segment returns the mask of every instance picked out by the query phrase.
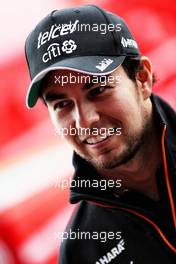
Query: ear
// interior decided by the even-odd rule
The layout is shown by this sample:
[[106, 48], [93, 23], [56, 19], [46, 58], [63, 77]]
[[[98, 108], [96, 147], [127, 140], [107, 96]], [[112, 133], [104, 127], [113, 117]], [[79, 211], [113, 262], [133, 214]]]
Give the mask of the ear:
[[150, 96], [152, 92], [152, 65], [150, 59], [148, 57], [142, 56], [140, 60], [140, 66], [136, 76], [136, 80], [137, 84], [140, 89], [142, 93], [143, 97], [144, 100], [150, 97]]

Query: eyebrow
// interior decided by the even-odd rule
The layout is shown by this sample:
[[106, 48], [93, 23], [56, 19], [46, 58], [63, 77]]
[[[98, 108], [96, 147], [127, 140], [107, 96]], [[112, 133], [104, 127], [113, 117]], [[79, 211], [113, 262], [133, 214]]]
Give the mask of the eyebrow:
[[67, 95], [64, 93], [49, 92], [48, 93], [47, 92], [45, 96], [43, 96], [43, 97], [45, 101], [51, 102], [58, 99], [63, 99], [67, 98]]
[[[91, 88], [92, 86], [101, 84], [103, 82], [101, 80], [102, 76], [96, 76], [96, 79], [99, 81], [97, 82], [93, 82], [93, 80], [95, 77], [95, 76], [91, 76], [90, 78], [90, 82], [86, 83], [85, 84], [81, 89], [83, 90], [87, 90]], [[108, 76], [109, 76], [108, 74], [105, 78]]]
[[81, 89], [81, 90], [85, 91], [83, 90], [87, 90], [91, 88], [95, 83], [94, 84], [92, 80], [93, 78], [92, 76], [90, 82], [85, 83]]

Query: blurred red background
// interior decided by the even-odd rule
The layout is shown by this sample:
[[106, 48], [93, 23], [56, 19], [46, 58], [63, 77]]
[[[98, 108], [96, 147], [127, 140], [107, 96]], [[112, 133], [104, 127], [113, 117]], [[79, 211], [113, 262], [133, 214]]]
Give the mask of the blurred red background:
[[0, 85], [0, 201], [0, 263], [7, 264], [43, 264], [56, 263], [59, 252], [60, 241], [57, 240], [57, 232], [63, 231], [73, 209], [69, 202], [69, 193], [67, 188], [63, 191], [58, 189], [56, 183], [59, 179], [71, 176], [73, 171], [71, 164], [71, 158], [72, 152], [69, 146], [60, 138], [54, 135], [54, 130], [50, 123], [46, 108], [39, 102], [33, 110], [27, 110], [25, 106], [25, 95], [30, 81], [24, 55], [24, 43], [27, 36], [39, 20], [52, 10], [83, 4], [96, 4], [121, 16], [125, 19], [137, 41], [143, 54], [149, 56], [153, 63], [153, 68], [158, 80], [152, 90], [167, 101], [176, 109], [176, 25], [176, 5], [174, 0], [161, 1], [155, 0], [151, 1], [143, 0], [124, 0], [68, 1], [33, 1], [27, 2], [18, 0], [14, 3], [6, 1], [2, 4], [0, 13], [1, 31], [1, 37]]

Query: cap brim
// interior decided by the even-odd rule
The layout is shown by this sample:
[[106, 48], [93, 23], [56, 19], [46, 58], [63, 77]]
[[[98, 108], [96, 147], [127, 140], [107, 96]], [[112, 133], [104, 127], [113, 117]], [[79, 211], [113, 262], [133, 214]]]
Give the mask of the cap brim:
[[[27, 108], [31, 108], [36, 104], [39, 97], [39, 92], [41, 84], [41, 80], [44, 78], [47, 73], [53, 70], [69, 70], [91, 75], [107, 75], [113, 72], [116, 68], [122, 64], [126, 56], [84, 56], [82, 57], [74, 57], [63, 60], [58, 62], [38, 73], [34, 78], [30, 84], [27, 94], [26, 98], [26, 102]], [[109, 64], [105, 65], [105, 67], [101, 67], [101, 62], [105, 59], [109, 60]]]

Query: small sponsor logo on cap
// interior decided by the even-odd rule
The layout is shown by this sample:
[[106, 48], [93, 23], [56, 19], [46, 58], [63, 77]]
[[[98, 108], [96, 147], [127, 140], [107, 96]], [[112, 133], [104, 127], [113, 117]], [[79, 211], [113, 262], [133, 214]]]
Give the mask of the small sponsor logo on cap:
[[71, 34], [76, 30], [76, 27], [79, 21], [80, 20], [75, 20], [75, 22], [73, 23], [66, 24], [58, 25], [54, 24], [50, 27], [49, 31], [41, 32], [40, 32], [38, 36], [37, 49], [38, 49], [43, 45], [53, 39], [55, 39], [61, 36]]
[[94, 66], [102, 72], [111, 64], [112, 64], [113, 60], [112, 59], [108, 59], [104, 58], [100, 63], [99, 61], [99, 65]]
[[126, 40], [123, 36], [121, 39], [121, 43], [123, 46], [123, 47], [127, 48], [128, 47], [132, 47], [137, 49], [138, 47], [138, 46], [135, 40], [127, 38]]
[[52, 59], [57, 57], [61, 55], [61, 50], [63, 53], [70, 54], [75, 50], [77, 49], [77, 45], [76, 45], [75, 41], [70, 39], [71, 40], [65, 40], [62, 44], [60, 49], [60, 44], [56, 43], [52, 43], [47, 49], [47, 51], [43, 54], [42, 59], [43, 62], [46, 63], [52, 60]]

